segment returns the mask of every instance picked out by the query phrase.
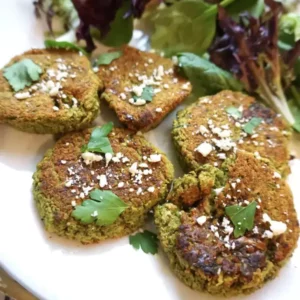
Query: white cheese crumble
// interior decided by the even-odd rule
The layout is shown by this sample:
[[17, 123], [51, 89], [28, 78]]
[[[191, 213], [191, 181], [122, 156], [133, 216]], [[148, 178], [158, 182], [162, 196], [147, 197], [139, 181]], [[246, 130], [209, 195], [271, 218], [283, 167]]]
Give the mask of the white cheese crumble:
[[133, 175], [134, 175], [138, 172], [137, 167], [138, 167], [138, 163], [136, 162], [134, 163], [133, 163], [129, 169], [129, 172]]
[[156, 108], [156, 110], [155, 111], [160, 113], [161, 111], [162, 113], [162, 108]]
[[104, 174], [101, 175], [97, 177], [99, 180], [99, 184], [102, 189], [104, 187], [108, 184], [106, 175], [102, 175]]
[[153, 186], [150, 187], [146, 190], [151, 193], [153, 193], [155, 191], [155, 187]]
[[112, 159], [113, 155], [110, 153], [105, 153], [106, 164], [106, 168], [107, 167], [109, 163]]
[[129, 103], [134, 104], [132, 105], [139, 106], [144, 105], [146, 104], [146, 100], [139, 98], [135, 100], [132, 98], [130, 98], [129, 101]]
[[125, 187], [123, 186], [125, 185], [124, 182], [119, 182], [118, 185], [119, 188]]
[[102, 160], [104, 158], [101, 155], [90, 152], [85, 152], [81, 154], [82, 157], [86, 165], [88, 165], [95, 161], [97, 162]]
[[223, 191], [224, 187], [219, 188], [215, 189], [214, 190], [216, 194], [217, 195], [218, 195]]
[[204, 142], [198, 146], [194, 151], [198, 152], [202, 154], [202, 156], [206, 157], [210, 154], [213, 149], [213, 147], [210, 143]]
[[18, 93], [17, 93], [14, 95], [16, 99], [21, 100], [26, 99], [32, 96], [30, 94], [29, 92], [20, 92]]
[[201, 226], [206, 222], [207, 218], [206, 216], [201, 216], [196, 219], [197, 223]]
[[149, 158], [148, 159], [149, 162], [157, 162], [161, 161], [161, 154], [151, 154]]
[[281, 176], [278, 172], [274, 172], [273, 178], [279, 178], [280, 180]]
[[284, 223], [280, 221], [275, 221], [271, 219], [267, 213], [264, 213], [263, 216], [263, 222], [268, 222], [270, 224], [270, 228], [272, 232], [273, 235], [275, 236], [283, 234], [287, 229], [287, 225]]

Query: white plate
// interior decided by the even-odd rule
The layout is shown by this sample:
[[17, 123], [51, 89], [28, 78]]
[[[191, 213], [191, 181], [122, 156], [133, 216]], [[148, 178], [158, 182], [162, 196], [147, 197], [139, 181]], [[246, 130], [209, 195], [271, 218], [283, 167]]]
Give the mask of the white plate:
[[[23, 133], [1, 124], [0, 129], [0, 202], [0, 263], [13, 277], [41, 299], [54, 300], [100, 299], [111, 300], [119, 299], [144, 300], [198, 299], [207, 300], [220, 298], [193, 291], [184, 285], [173, 275], [163, 254], [152, 256], [133, 249], [128, 243], [128, 237], [91, 246], [85, 246], [52, 236], [45, 232], [34, 207], [31, 191], [32, 177], [36, 164], [42, 157], [45, 151], [55, 143], [51, 135], [35, 135]], [[41, 46], [43, 28], [35, 19], [33, 13], [32, 0], [10, 0], [2, 3], [0, 13], [0, 27], [1, 47], [0, 66], [4, 65], [12, 56], [32, 47]], [[300, 257], [300, 249], [298, 248], [289, 262], [282, 270], [279, 277], [267, 284], [264, 288], [249, 296], [232, 298], [253, 300], [270, 299], [299, 299]], [[171, 144], [170, 134], [171, 122], [174, 117], [174, 112], [156, 129], [147, 134], [148, 139], [167, 152], [177, 171], [177, 175], [181, 175], [181, 170], [177, 163]], [[300, 161], [294, 161], [292, 166], [293, 174], [290, 178], [290, 183], [293, 189], [297, 209], [300, 216], [300, 192], [299, 188], [300, 168]], [[102, 105], [102, 122], [115, 118], [114, 114]]]

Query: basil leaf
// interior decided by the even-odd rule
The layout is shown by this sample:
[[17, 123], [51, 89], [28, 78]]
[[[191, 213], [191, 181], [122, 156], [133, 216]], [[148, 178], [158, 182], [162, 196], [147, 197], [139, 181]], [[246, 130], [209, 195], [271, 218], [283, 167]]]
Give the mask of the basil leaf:
[[83, 201], [81, 205], [76, 207], [72, 214], [73, 217], [78, 220], [85, 224], [89, 224], [95, 221], [97, 225], [102, 226], [107, 226], [113, 224], [124, 210], [129, 206], [124, 202], [116, 195], [113, 192], [109, 191], [94, 190], [90, 195], [92, 197], [97, 199], [95, 200], [87, 200]]
[[226, 214], [230, 219], [234, 225], [235, 229], [234, 230], [234, 234], [235, 238], [242, 236], [245, 234], [246, 230], [252, 230], [254, 226], [254, 219], [256, 210], [257, 202], [253, 200], [248, 206], [244, 207], [237, 205], [229, 206], [225, 207], [225, 212]]
[[108, 65], [114, 60], [122, 56], [122, 51], [116, 51], [114, 52], [104, 53], [99, 55], [97, 62], [98, 65]]
[[193, 87], [193, 93], [199, 96], [214, 94], [223, 90], [229, 89], [235, 91], [241, 91], [243, 88], [241, 83], [230, 73], [218, 67], [214, 64], [203, 58], [192, 53], [177, 53], [179, 65], [183, 74], [188, 78], [191, 83]]
[[85, 55], [87, 55], [87, 53], [83, 48], [78, 46], [78, 45], [65, 41], [47, 40], [46, 41], [45, 39], [44, 44], [47, 49], [52, 48], [57, 49], [61, 49], [72, 50], [80, 52], [84, 54]]
[[236, 120], [241, 118], [242, 117], [242, 113], [238, 110], [238, 108], [231, 106], [232, 107], [228, 107], [226, 108], [226, 112]]
[[18, 62], [17, 62], [10, 66], [5, 68], [3, 72], [3, 75], [7, 80], [15, 92], [19, 91], [23, 89], [27, 86], [27, 87], [31, 86], [34, 81], [38, 81], [40, 79], [40, 75], [43, 72], [40, 66], [36, 64], [30, 59], [24, 59]]
[[92, 132], [91, 135], [90, 139], [87, 145], [83, 145], [81, 148], [81, 152], [85, 152], [87, 151], [101, 153], [113, 153], [113, 149], [112, 148], [109, 140], [107, 136], [111, 131], [113, 127], [113, 124], [114, 123], [110, 122], [100, 127], [95, 128]]
[[262, 118], [254, 117], [252, 119], [243, 126], [243, 130], [247, 133], [249, 134], [253, 134], [254, 129], [262, 122]]
[[137, 250], [141, 248], [146, 254], [150, 253], [154, 255], [158, 252], [158, 240], [157, 235], [147, 230], [143, 231], [145, 232], [134, 234], [136, 235], [129, 236], [129, 241], [132, 246]]

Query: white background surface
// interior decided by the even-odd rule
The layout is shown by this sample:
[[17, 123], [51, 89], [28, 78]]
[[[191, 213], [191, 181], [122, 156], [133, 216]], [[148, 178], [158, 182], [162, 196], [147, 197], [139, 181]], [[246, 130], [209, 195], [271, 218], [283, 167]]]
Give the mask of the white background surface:
[[[192, 291], [181, 283], [170, 271], [166, 260], [161, 252], [155, 256], [145, 254], [141, 251], [136, 251], [129, 245], [127, 237], [117, 240], [90, 246], [84, 246], [52, 236], [45, 232], [36, 212], [31, 194], [32, 175], [36, 164], [42, 157], [45, 151], [54, 144], [53, 136], [25, 134], [3, 125], [0, 126], [0, 264], [21, 283], [41, 299], [54, 300], [100, 299], [111, 300], [120, 299], [141, 300], [173, 300], [220, 299], [206, 294]], [[4, 65], [12, 56], [30, 48], [41, 46], [43, 41], [41, 24], [34, 19], [32, 0], [0, 0], [0, 35], [1, 39], [0, 66]], [[290, 261], [282, 270], [279, 277], [267, 284], [264, 288], [249, 296], [232, 298], [237, 299], [260, 300], [299, 299], [300, 285], [300, 249], [298, 248]], [[155, 144], [168, 153], [179, 175], [180, 170], [171, 146], [170, 134], [171, 122], [174, 117], [174, 113], [157, 128], [146, 135]], [[299, 188], [300, 168], [300, 161], [293, 161], [293, 176], [289, 177], [293, 190], [298, 213], [300, 212], [300, 192]], [[102, 103], [102, 113], [98, 123], [112, 119], [114, 115]]]

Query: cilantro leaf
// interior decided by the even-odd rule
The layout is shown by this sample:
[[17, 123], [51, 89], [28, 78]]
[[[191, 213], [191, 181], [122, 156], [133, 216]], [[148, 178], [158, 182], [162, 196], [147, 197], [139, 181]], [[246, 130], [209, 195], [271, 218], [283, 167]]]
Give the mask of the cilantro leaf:
[[143, 99], [149, 102], [151, 102], [153, 98], [154, 94], [154, 88], [151, 86], [146, 86], [145, 88], [144, 86], [142, 93], [140, 97], [135, 95], [134, 94], [133, 98], [136, 102], [137, 99]]
[[132, 246], [137, 250], [141, 248], [146, 254], [150, 253], [154, 255], [158, 252], [158, 240], [157, 235], [152, 232], [145, 230], [144, 232], [135, 234], [136, 235], [129, 236], [129, 241]]
[[97, 65], [108, 65], [114, 60], [122, 56], [122, 51], [113, 51], [115, 52], [111, 52], [100, 54], [97, 61]]
[[113, 224], [124, 210], [129, 206], [124, 202], [116, 195], [110, 191], [102, 191], [97, 189], [90, 193], [91, 199], [83, 201], [81, 205], [77, 206], [73, 212], [72, 211], [72, 216], [83, 223], [89, 224], [95, 221], [97, 225], [101, 226], [105, 226]]
[[242, 113], [238, 110], [238, 108], [231, 106], [232, 107], [228, 107], [226, 108], [226, 112], [236, 120], [241, 118], [242, 117]]
[[87, 53], [83, 48], [78, 46], [78, 45], [65, 41], [47, 40], [46, 41], [45, 39], [44, 44], [47, 49], [52, 48], [57, 49], [61, 49], [72, 50], [80, 52], [84, 54], [85, 55], [87, 55]]
[[242, 207], [238, 205], [234, 205], [225, 207], [225, 212], [226, 214], [230, 219], [234, 225], [235, 229], [234, 230], [234, 234], [235, 238], [237, 238], [244, 235], [247, 229], [248, 230], [252, 230], [254, 226], [254, 218], [256, 210], [257, 202], [253, 200], [248, 206], [244, 207]]
[[111, 131], [113, 127], [113, 123], [111, 122], [104, 124], [105, 125], [96, 128], [92, 131], [90, 139], [87, 145], [83, 145], [81, 148], [81, 152], [86, 152], [86, 151], [102, 153], [113, 153], [113, 149], [112, 148], [109, 140], [107, 136]]
[[254, 129], [262, 122], [262, 118], [254, 117], [252, 119], [243, 126], [243, 130], [247, 133], [249, 134], [253, 134]]
[[10, 66], [5, 68], [3, 74], [4, 76], [8, 81], [10, 85], [16, 92], [23, 89], [27, 86], [27, 87], [31, 86], [34, 81], [38, 81], [40, 78], [40, 74], [43, 72], [40, 66], [36, 64], [30, 59], [24, 59]]

